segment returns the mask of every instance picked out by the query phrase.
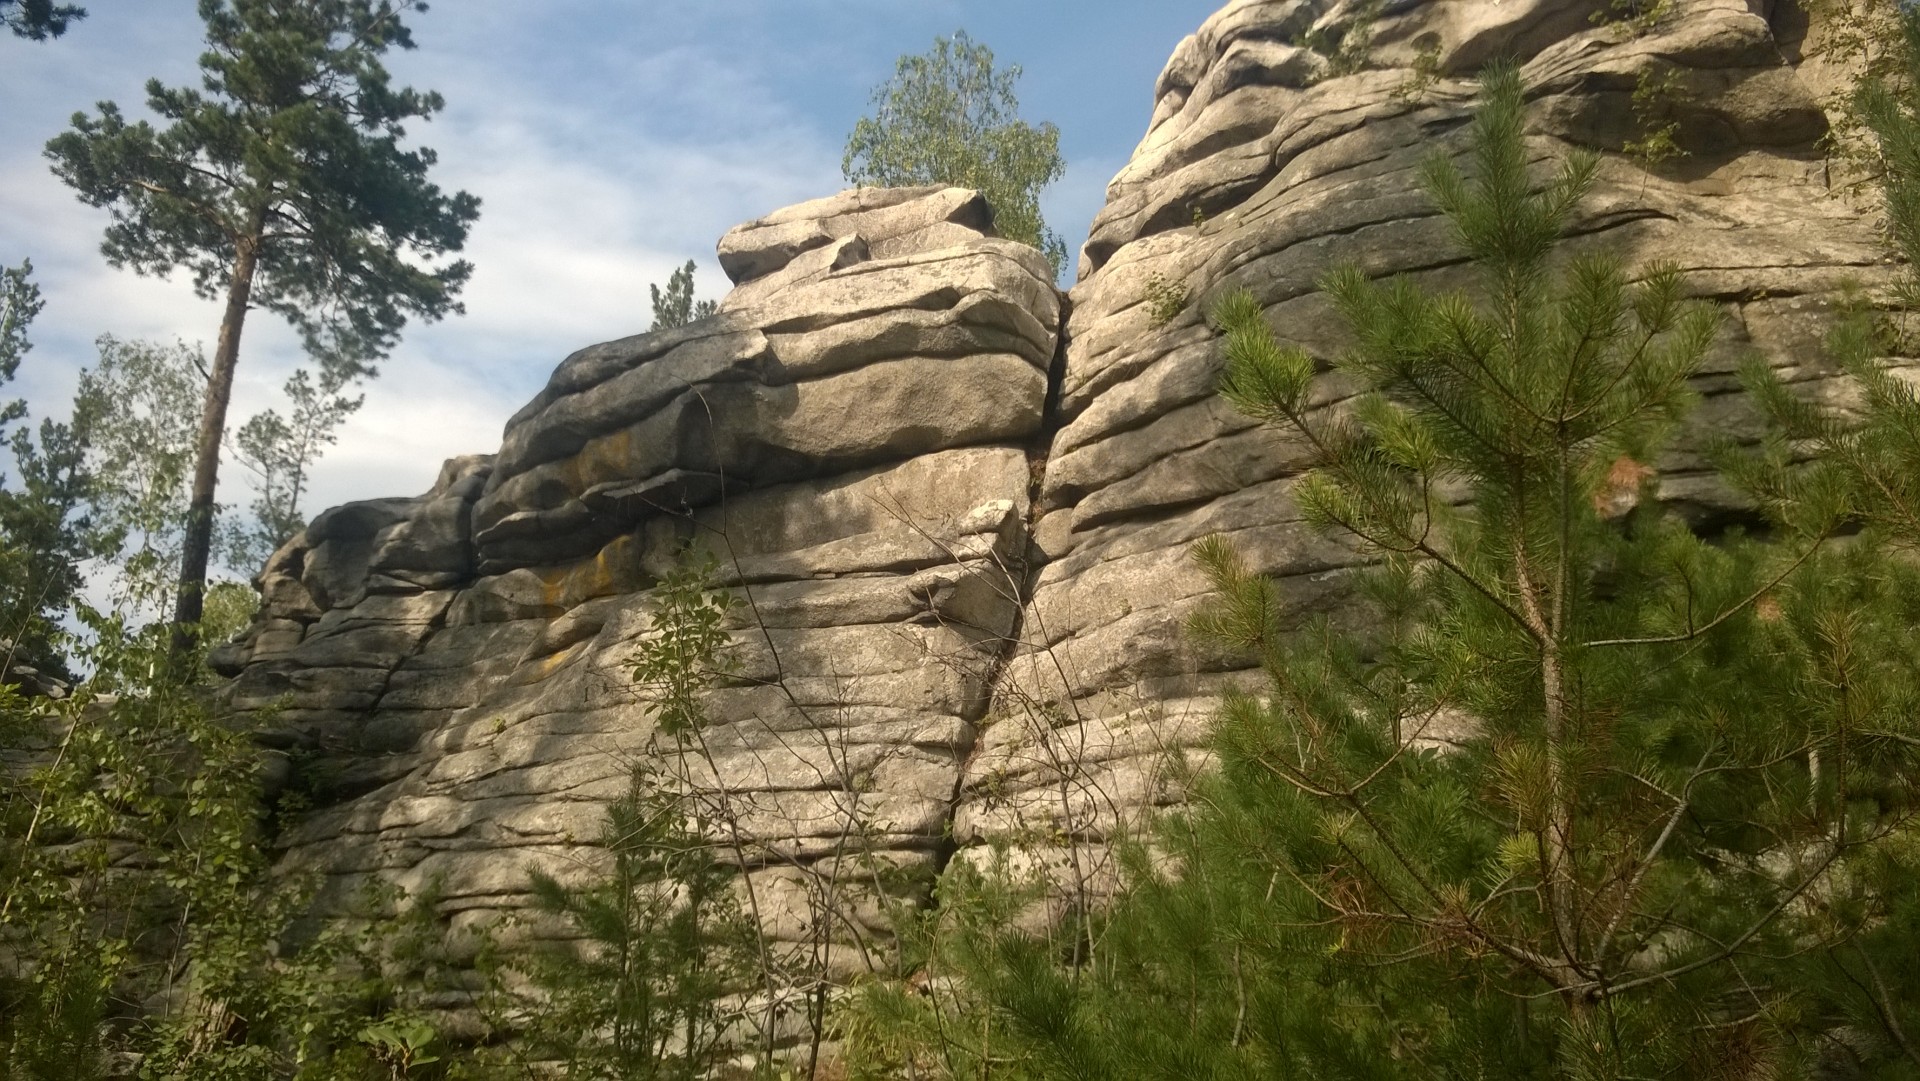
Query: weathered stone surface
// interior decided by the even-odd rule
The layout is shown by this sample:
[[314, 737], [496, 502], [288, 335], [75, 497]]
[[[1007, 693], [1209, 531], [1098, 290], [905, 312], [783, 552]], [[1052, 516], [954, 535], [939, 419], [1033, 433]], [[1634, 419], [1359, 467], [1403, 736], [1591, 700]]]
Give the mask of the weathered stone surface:
[[1022, 441], [1038, 432], [1059, 321], [1059, 303], [1044, 261], [1031, 249], [979, 233], [964, 223], [983, 214], [974, 193], [932, 188], [906, 201], [886, 201], [898, 193], [856, 192], [819, 204], [831, 240], [796, 257], [794, 273], [770, 271], [740, 287], [702, 333], [683, 328], [584, 351], [564, 363], [540, 399], [510, 422], [501, 453], [472, 515], [480, 570], [491, 573], [582, 558], [647, 518], [711, 503], [725, 491], [835, 474], [954, 447]]
[[[779, 945], [847, 974], [891, 931], [871, 887], [821, 885], [877, 867], [924, 899], [995, 674], [1018, 623], [1029, 554], [1029, 490], [1061, 321], [1061, 299], [1039, 254], [991, 235], [991, 213], [972, 191], [856, 191], [777, 213], [728, 235], [722, 255], [743, 283], [711, 320], [581, 350], [559, 366], [545, 390], [509, 422], [497, 456], [452, 461], [427, 495], [353, 503], [322, 514], [262, 571], [262, 614], [223, 659], [237, 676], [220, 691], [229, 710], [273, 718], [262, 740], [291, 753], [287, 778], [317, 803], [280, 838], [286, 865], [322, 873], [321, 905], [348, 899], [372, 875], [413, 891], [435, 883], [440, 910], [461, 927], [526, 905], [530, 868], [567, 876], [591, 868], [606, 803], [624, 791], [640, 758], [710, 808], [714, 840], [741, 866]], [[718, 583], [734, 593], [726, 679], [706, 697], [707, 725], [686, 744], [657, 734], [652, 702], [628, 669], [652, 627], [656, 584], [691, 552], [713, 560]]]
[[[1021, 642], [1005, 670], [962, 790], [953, 828], [963, 843], [999, 836], [1082, 839], [1086, 856], [1176, 795], [1163, 784], [1198, 747], [1204, 719], [1228, 682], [1258, 686], [1249, 658], [1222, 655], [1183, 632], [1207, 590], [1186, 548], [1215, 533], [1231, 537], [1254, 567], [1277, 577], [1291, 617], [1348, 616], [1342, 577], [1358, 554], [1299, 520], [1288, 493], [1309, 458], [1295, 439], [1257, 426], [1216, 397], [1220, 358], [1202, 314], [1229, 289], [1251, 289], [1280, 337], [1326, 360], [1344, 346], [1347, 331], [1316, 288], [1321, 275], [1345, 262], [1435, 288], [1469, 287], [1458, 243], [1420, 188], [1419, 169], [1429, 154], [1464, 151], [1477, 67], [1496, 54], [1518, 57], [1529, 85], [1529, 136], [1543, 167], [1576, 146], [1602, 152], [1600, 180], [1573, 225], [1570, 249], [1677, 263], [1698, 295], [1722, 303], [1729, 319], [1697, 386], [1705, 399], [1680, 446], [1662, 466], [1662, 497], [1704, 524], [1742, 512], [1740, 500], [1708, 479], [1699, 439], [1709, 433], [1752, 439], [1760, 431], [1729, 373], [1755, 350], [1817, 397], [1842, 394], [1817, 345], [1841, 283], [1881, 273], [1881, 246], [1861, 213], [1829, 193], [1817, 142], [1827, 128], [1816, 88], [1803, 80], [1770, 18], [1774, 5], [1714, 0], [1682, 2], [1647, 35], [1593, 23], [1598, 5], [1544, 1], [1391, 4], [1379, 13], [1363, 70], [1331, 78], [1322, 58], [1287, 42], [1352, 25], [1363, 4], [1253, 1], [1230, 4], [1178, 48], [1161, 79], [1148, 136], [1114, 182], [1085, 248], [1073, 301], [1058, 417], [1036, 504], [1035, 542], [1045, 560], [1024, 606]], [[1630, 98], [1643, 70], [1675, 72], [1671, 119], [1683, 156], [1654, 169], [1620, 151], [1642, 133]], [[1160, 326], [1146, 301], [1156, 279], [1186, 288], [1190, 303]], [[1417, 85], [1412, 61], [1418, 48], [1437, 49], [1438, 81]], [[1316, 390], [1321, 406], [1337, 407], [1344, 390], [1329, 379]]]
[[861, 188], [789, 207], [730, 230], [718, 243], [718, 257], [723, 269], [736, 285], [743, 285], [785, 269], [803, 253], [829, 246], [833, 240], [857, 237], [874, 259], [966, 243], [969, 234], [993, 235], [993, 210], [978, 193], [956, 188], [922, 187], [918, 188]]
[[47, 698], [56, 700], [66, 698], [72, 688], [64, 681], [31, 665], [16, 660], [14, 641], [0, 637], [0, 687], [9, 688], [25, 698]]
[[[1745, 512], [1705, 471], [1700, 434], [1757, 435], [1732, 372], [1756, 351], [1810, 395], [1847, 399], [1817, 347], [1842, 285], [1886, 272], [1870, 219], [1827, 192], [1820, 96], [1831, 89], [1782, 2], [1682, 0], [1647, 34], [1594, 23], [1598, 0], [1442, 0], [1374, 5], [1348, 0], [1235, 0], [1178, 47], [1159, 81], [1146, 138], [1113, 183], [1082, 254], [1080, 279], [1065, 306], [1039, 252], [992, 236], [990, 211], [975, 193], [950, 189], [856, 190], [780, 211], [727, 233], [719, 257], [736, 286], [712, 319], [579, 350], [508, 424], [497, 456], [456, 461], [425, 497], [356, 503], [321, 516], [262, 572], [263, 615], [221, 661], [239, 676], [223, 691], [235, 711], [281, 707], [267, 740], [325, 768], [319, 807], [282, 837], [289, 864], [323, 870], [333, 897], [376, 875], [413, 889], [435, 881], [450, 925], [474, 926], [526, 904], [527, 869], [582, 874], [605, 802], [625, 789], [636, 756], [695, 792], [785, 958], [848, 974], [891, 936], [884, 895], [917, 903], [948, 858], [985, 865], [1007, 839], [1015, 871], [1042, 876], [1065, 898], [1100, 898], [1117, 885], [1110, 843], [1182, 796], [1221, 694], [1256, 680], [1252, 662], [1185, 633], [1208, 588], [1187, 552], [1197, 539], [1224, 534], [1279, 585], [1291, 619], [1355, 619], [1346, 582], [1361, 553], [1303, 522], [1292, 501], [1306, 449], [1239, 416], [1216, 397], [1219, 351], [1202, 314], [1228, 289], [1250, 289], [1281, 337], [1330, 360], [1348, 336], [1316, 282], [1342, 263], [1444, 289], [1472, 284], [1457, 242], [1419, 187], [1425, 158], [1465, 150], [1475, 71], [1492, 56], [1517, 57], [1530, 84], [1528, 134], [1542, 169], [1575, 147], [1602, 153], [1599, 183], [1579, 212], [1569, 249], [1675, 262], [1729, 318], [1702, 375], [1699, 419], [1661, 470], [1661, 497], [1707, 527]], [[706, 697], [707, 723], [689, 746], [657, 739], [653, 704], [628, 669], [652, 629], [656, 585], [691, 548], [733, 594], [729, 675]], [[1668, 120], [1685, 155], [1652, 169], [1623, 150], [1639, 137], [1632, 93], [1649, 70], [1674, 72]], [[1303, 43], [1366, 34], [1365, 62], [1346, 74]], [[1188, 291], [1186, 308], [1161, 321], [1148, 300], [1160, 282]], [[1315, 408], [1340, 409], [1349, 391], [1329, 376], [1316, 387]], [[884, 863], [891, 892], [865, 890]]]

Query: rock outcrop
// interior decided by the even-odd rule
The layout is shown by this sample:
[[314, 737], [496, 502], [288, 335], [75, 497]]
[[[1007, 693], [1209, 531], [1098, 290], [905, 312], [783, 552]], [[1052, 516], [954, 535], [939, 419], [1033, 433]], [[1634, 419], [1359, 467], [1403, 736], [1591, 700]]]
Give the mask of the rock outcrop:
[[11, 639], [0, 638], [0, 689], [6, 689], [25, 698], [63, 699], [72, 691], [68, 683], [54, 675], [17, 659], [15, 645]]
[[[1694, 293], [1723, 305], [1727, 324], [1696, 385], [1703, 402], [1675, 454], [1659, 464], [1661, 496], [1708, 530], [1741, 518], [1746, 506], [1712, 481], [1701, 454], [1709, 435], [1757, 436], [1756, 420], [1739, 396], [1735, 365], [1756, 351], [1813, 395], [1843, 393], [1819, 346], [1831, 311], [1847, 281], [1884, 281], [1883, 249], [1869, 221], [1829, 189], [1820, 83], [1801, 74], [1807, 19], [1790, 0], [1676, 0], [1650, 25], [1607, 24], [1611, 6], [1550, 0], [1316, 4], [1281, 0], [1231, 3], [1178, 47], [1158, 83], [1151, 127], [1092, 226], [1071, 298], [1067, 356], [1045, 471], [1035, 499], [1036, 566], [1017, 653], [1009, 664], [955, 809], [955, 836], [975, 847], [994, 835], [1033, 838], [1029, 853], [1064, 889], [1100, 892], [1111, 882], [1106, 843], [1179, 795], [1175, 763], [1192, 763], [1225, 686], [1260, 686], [1247, 658], [1212, 652], [1183, 633], [1208, 588], [1186, 549], [1206, 535], [1229, 536], [1253, 568], [1279, 579], [1289, 614], [1299, 620], [1343, 614], [1343, 576], [1356, 554], [1300, 520], [1288, 495], [1305, 461], [1302, 446], [1238, 413], [1215, 394], [1221, 358], [1204, 313], [1226, 291], [1247, 288], [1263, 303], [1279, 338], [1327, 361], [1342, 347], [1346, 330], [1315, 282], [1342, 263], [1440, 289], [1469, 285], [1461, 247], [1422, 189], [1419, 168], [1429, 154], [1465, 152], [1477, 71], [1495, 56], [1518, 61], [1529, 88], [1529, 140], [1543, 169], [1576, 148], [1603, 154], [1599, 182], [1572, 224], [1565, 254], [1604, 249], [1637, 264], [1668, 260], [1685, 270]], [[1630, 147], [1665, 127], [1677, 153], [1663, 160]], [[1155, 297], [1188, 298], [1171, 319]], [[1671, 88], [1636, 106], [1637, 87]]]
[[[725, 796], [764, 921], [784, 943], [852, 945], [822, 964], [846, 972], [888, 931], [883, 909], [850, 885], [823, 902], [818, 884], [885, 862], [884, 889], [913, 898], [952, 853], [974, 860], [996, 836], [1074, 891], [1105, 889], [1109, 842], [1179, 793], [1171, 763], [1196, 760], [1207, 716], [1248, 662], [1195, 645], [1182, 630], [1206, 591], [1187, 546], [1226, 533], [1302, 617], [1340, 613], [1353, 551], [1302, 523], [1288, 496], [1306, 456], [1220, 402], [1209, 303], [1230, 289], [1251, 289], [1281, 336], [1324, 358], [1340, 349], [1344, 331], [1314, 283], [1342, 262], [1440, 287], [1464, 282], [1461, 250], [1419, 186], [1423, 159], [1464, 149], [1475, 71], [1494, 56], [1514, 57], [1531, 85], [1529, 137], [1543, 165], [1577, 147], [1605, 156], [1570, 246], [1676, 263], [1730, 318], [1706, 372], [1696, 432], [1751, 433], [1731, 371], [1753, 351], [1817, 394], [1841, 393], [1818, 348], [1826, 316], [1847, 281], [1886, 273], [1872, 224], [1828, 190], [1819, 84], [1806, 65], [1806, 20], [1788, 0], [1677, 0], [1651, 25], [1595, 23], [1600, 2], [1447, 0], [1379, 3], [1236, 0], [1181, 44], [1158, 82], [1150, 129], [1092, 228], [1069, 304], [1036, 251], [992, 236], [991, 212], [976, 194], [952, 189], [859, 190], [781, 211], [726, 234], [719, 258], [736, 285], [712, 319], [581, 350], [508, 425], [497, 455], [454, 460], [425, 497], [356, 503], [324, 513], [265, 568], [261, 619], [218, 659], [236, 677], [224, 693], [234, 711], [272, 711], [268, 741], [291, 755], [314, 807], [282, 837], [290, 864], [321, 869], [341, 891], [372, 875], [415, 889], [437, 881], [440, 910], [458, 927], [523, 904], [528, 867], [574, 868], [653, 722], [625, 667], [649, 620], [652, 589], [689, 547], [710, 554], [735, 593], [736, 674], [712, 695], [702, 755], [685, 772]], [[1662, 495], [1709, 528], [1745, 512], [1707, 477], [1697, 438], [1660, 464]], [[1665, 129], [1678, 157], [1633, 153], [1653, 128]]]
[[222, 692], [230, 710], [261, 711], [313, 808], [282, 837], [289, 864], [323, 872], [334, 896], [351, 896], [369, 875], [434, 895], [456, 928], [525, 903], [529, 869], [576, 870], [653, 729], [626, 665], [649, 623], [650, 589], [692, 549], [714, 557], [719, 583], [740, 596], [733, 678], [712, 694], [698, 758], [685, 773], [724, 796], [732, 837], [777, 933], [815, 935], [805, 884], [855, 850], [926, 887], [1004, 639], [1018, 620], [1031, 472], [1063, 307], [1044, 257], [991, 234], [991, 210], [971, 191], [861, 190], [787, 210], [727, 234], [721, 252], [738, 285], [719, 314], [696, 324], [587, 348], [564, 361], [542, 393], [510, 421], [497, 455], [451, 461], [426, 496], [350, 504], [322, 514], [263, 571], [264, 609], [248, 635], [215, 659], [236, 677]]

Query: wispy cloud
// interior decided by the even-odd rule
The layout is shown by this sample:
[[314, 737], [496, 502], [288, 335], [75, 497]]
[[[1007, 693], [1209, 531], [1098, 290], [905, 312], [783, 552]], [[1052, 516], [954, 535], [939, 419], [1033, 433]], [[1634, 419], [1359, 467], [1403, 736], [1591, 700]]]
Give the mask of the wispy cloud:
[[[735, 223], [838, 188], [841, 138], [900, 53], [924, 50], [934, 35], [964, 26], [1028, 69], [1040, 115], [1063, 126], [1072, 158], [1067, 176], [1043, 201], [1051, 222], [1074, 248], [1143, 124], [1152, 78], [1178, 34], [1196, 24], [1216, 0], [1191, 0], [1193, 15], [1166, 13], [1170, 0], [1109, 0], [1099, 10], [1100, 55], [1078, 51], [1066, 27], [1086, 22], [1084, 13], [1038, 11], [1018, 0], [586, 0], [444, 0], [414, 23], [421, 49], [391, 58], [399, 80], [443, 92], [447, 111], [409, 134], [440, 153], [436, 182], [480, 195], [484, 207], [465, 254], [476, 263], [463, 316], [411, 329], [315, 476], [309, 512], [340, 501], [423, 491], [445, 457], [496, 448], [503, 421], [544, 382], [553, 365], [579, 346], [643, 330], [651, 318], [646, 287], [693, 257], [702, 295], [717, 296], [726, 286], [711, 252], [718, 236]], [[108, 98], [141, 115], [146, 77], [193, 84], [201, 29], [186, 1], [92, 0], [92, 17], [63, 39], [42, 46], [0, 41], [0, 263], [33, 257], [49, 302], [17, 389], [41, 415], [64, 413], [78, 369], [90, 363], [98, 334], [212, 342], [220, 311], [179, 279], [155, 280], [108, 268], [96, 250], [106, 215], [80, 204], [49, 172], [39, 150], [73, 112]], [[279, 386], [302, 358], [295, 337], [272, 316], [258, 312], [249, 322], [232, 413], [235, 423], [280, 401]], [[1156, 28], [1119, 69], [1107, 39], [1150, 21]], [[247, 500], [240, 471], [228, 469], [227, 501]]]
[[[837, 187], [837, 149], [769, 93], [726, 94], [724, 66], [711, 48], [677, 47], [652, 57], [617, 56], [609, 47], [562, 84], [604, 75], [602, 95], [562, 101], [571, 89], [538, 80], [507, 5], [480, 5], [454, 29], [470, 48], [441, 51], [430, 66], [416, 53], [396, 60], [400, 76], [439, 88], [451, 104], [446, 113], [411, 133], [438, 151], [437, 183], [481, 195], [484, 209], [465, 253], [477, 270], [463, 298], [469, 314], [411, 330], [316, 473], [310, 510], [345, 500], [422, 490], [448, 455], [493, 450], [505, 418], [542, 383], [554, 364], [580, 345], [644, 330], [651, 317], [647, 286], [690, 258], [699, 260], [701, 293], [716, 296], [726, 284], [711, 254], [716, 236], [735, 222]], [[210, 342], [218, 327], [219, 306], [195, 297], [182, 276], [156, 280], [108, 268], [95, 250], [106, 215], [81, 204], [49, 173], [37, 147], [62, 126], [62, 113], [47, 104], [0, 119], [1, 260], [31, 254], [50, 305], [34, 331], [39, 344], [17, 387], [43, 416], [61, 413], [98, 334]], [[235, 423], [280, 401], [279, 386], [302, 358], [295, 337], [267, 313], [250, 317], [232, 411]], [[61, 71], [124, 70], [143, 43], [178, 25], [148, 21], [119, 25], [110, 39], [71, 49], [80, 34], [27, 56], [35, 63], [4, 78], [55, 79], [75, 98]], [[124, 78], [83, 78], [85, 98], [115, 97], [132, 113], [141, 99]], [[239, 473], [229, 468], [228, 501], [244, 502]], [[119, 13], [96, 11], [103, 25]]]

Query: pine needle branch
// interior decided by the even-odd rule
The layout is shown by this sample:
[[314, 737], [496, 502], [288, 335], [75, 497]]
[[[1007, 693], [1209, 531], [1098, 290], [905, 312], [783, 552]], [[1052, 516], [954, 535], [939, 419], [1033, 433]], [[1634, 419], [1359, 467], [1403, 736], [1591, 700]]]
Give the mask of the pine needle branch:
[[1819, 550], [1828, 538], [1828, 534], [1823, 534], [1784, 570], [1736, 604], [1731, 606], [1705, 624], [1695, 627], [1689, 617], [1689, 629], [1683, 633], [1665, 636], [1595, 640], [1583, 643], [1582, 648], [1594, 648], [1685, 643], [1708, 633], [1729, 619], [1743, 611], [1777, 588]]

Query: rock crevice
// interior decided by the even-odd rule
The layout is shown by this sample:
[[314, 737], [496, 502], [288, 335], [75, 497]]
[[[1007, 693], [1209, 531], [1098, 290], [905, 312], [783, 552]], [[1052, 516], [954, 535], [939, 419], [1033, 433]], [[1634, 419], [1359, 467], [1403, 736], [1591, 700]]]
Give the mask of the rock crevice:
[[[720, 249], [737, 286], [710, 320], [583, 349], [561, 364], [546, 389], [510, 421], [497, 455], [454, 461], [426, 496], [356, 503], [321, 514], [262, 574], [263, 612], [246, 636], [220, 653], [228, 709], [262, 716], [271, 742], [300, 760], [293, 780], [314, 807], [282, 835], [286, 863], [326, 875], [327, 898], [351, 896], [369, 875], [433, 894], [455, 928], [525, 905], [529, 869], [565, 875], [592, 865], [601, 807], [627, 785], [633, 755], [673, 757], [663, 768], [718, 800], [749, 885], [803, 907], [766, 912], [775, 933], [832, 942], [850, 967], [884, 931], [869, 912], [859, 936], [822, 910], [822, 881], [854, 861], [884, 861], [906, 889], [924, 891], [951, 844], [955, 792], [1025, 606], [1036, 459], [1052, 436], [1064, 305], [1040, 253], [993, 236], [990, 208], [972, 191], [928, 189], [856, 191], [779, 212], [728, 233]], [[651, 709], [625, 669], [651, 622], [652, 589], [681, 559], [712, 559], [720, 585], [736, 594], [729, 676], [708, 696], [709, 723], [696, 747], [655, 741]]]
[[[1342, 263], [1444, 290], [1472, 283], [1457, 241], [1420, 187], [1430, 153], [1465, 154], [1477, 68], [1496, 54], [1517, 58], [1530, 85], [1528, 135], [1542, 167], [1578, 146], [1604, 159], [1565, 248], [1674, 262], [1731, 317], [1705, 372], [1695, 432], [1754, 438], [1756, 421], [1728, 380], [1743, 355], [1758, 353], [1813, 395], [1844, 395], [1818, 344], [1846, 282], [1887, 274], [1869, 217], [1827, 191], [1817, 38], [1783, 16], [1786, 0], [1675, 0], [1655, 26], [1595, 25], [1599, 2], [1234, 0], [1180, 45], [1160, 78], [1146, 138], [1111, 185], [1066, 297], [1039, 252], [994, 236], [991, 207], [964, 189], [860, 189], [782, 210], [728, 232], [718, 250], [734, 288], [711, 319], [579, 350], [508, 424], [497, 455], [455, 460], [422, 498], [355, 503], [323, 514], [265, 568], [262, 614], [243, 640], [219, 654], [231, 710], [260, 714], [314, 808], [282, 837], [288, 864], [321, 870], [343, 897], [371, 875], [435, 894], [456, 929], [525, 904], [526, 871], [590, 868], [601, 806], [628, 784], [631, 755], [664, 753], [626, 664], [650, 625], [654, 587], [688, 550], [715, 559], [720, 584], [737, 593], [731, 676], [711, 693], [702, 750], [668, 766], [726, 806], [733, 840], [772, 934], [849, 972], [890, 934], [881, 906], [846, 885], [884, 862], [894, 896], [921, 901], [949, 859], [984, 860], [993, 838], [1078, 904], [1115, 886], [1110, 845], [1182, 795], [1179, 779], [1204, 762], [1205, 724], [1227, 687], [1257, 680], [1250, 661], [1189, 639], [1183, 629], [1208, 592], [1187, 547], [1220, 533], [1281, 584], [1290, 620], [1352, 619], [1345, 580], [1361, 554], [1304, 523], [1291, 500], [1307, 451], [1230, 410], [1214, 393], [1220, 362], [1204, 313], [1230, 289], [1252, 292], [1283, 339], [1330, 363], [1347, 334], [1316, 282]], [[1704, 523], [1741, 512], [1738, 500], [1711, 482], [1697, 437], [1661, 463], [1662, 498]], [[1631, 96], [1646, 72], [1675, 72], [1675, 95], [1656, 116], [1636, 115]], [[1655, 163], [1631, 151], [1647, 123], [1669, 124], [1679, 156]], [[1326, 378], [1314, 407], [1337, 408], [1346, 391]]]

